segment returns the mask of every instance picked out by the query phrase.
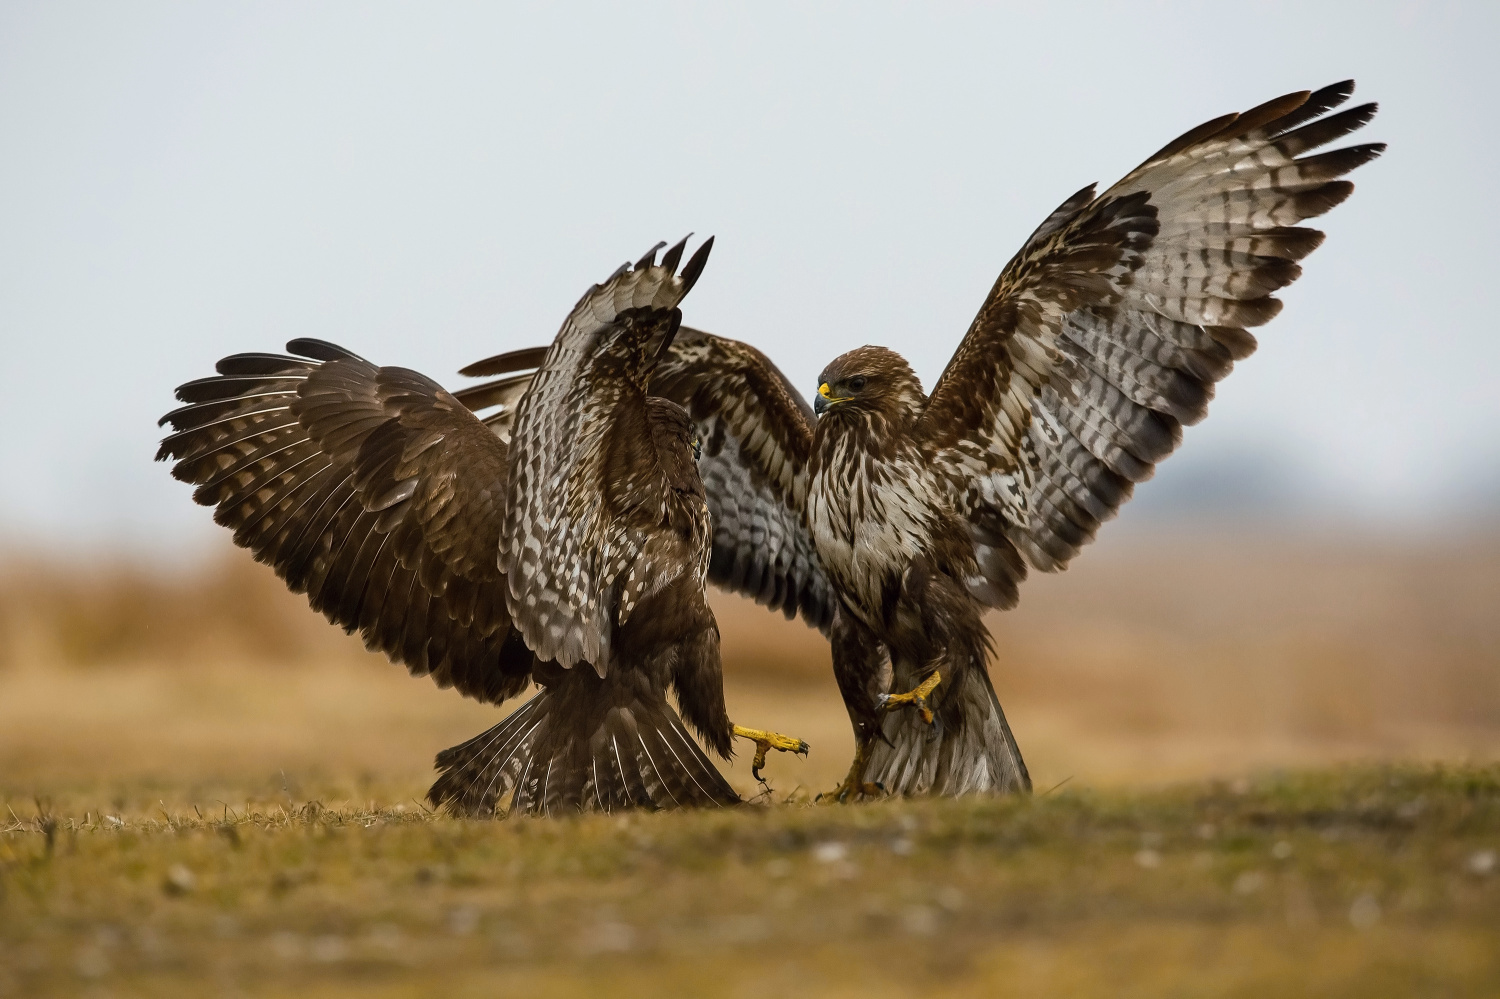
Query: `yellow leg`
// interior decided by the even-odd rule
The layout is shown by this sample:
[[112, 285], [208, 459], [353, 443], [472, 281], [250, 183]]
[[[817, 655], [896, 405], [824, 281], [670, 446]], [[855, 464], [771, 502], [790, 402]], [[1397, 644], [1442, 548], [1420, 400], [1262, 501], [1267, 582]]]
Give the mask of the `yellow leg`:
[[876, 797], [884, 793], [884, 788], [876, 783], [866, 783], [863, 779], [869, 756], [870, 741], [862, 741], [857, 745], [856, 753], [849, 772], [843, 782], [832, 791], [819, 794], [816, 800], [820, 802], [843, 803], [862, 797]]
[[768, 751], [772, 749], [779, 751], [806, 755], [810, 749], [809, 744], [800, 739], [769, 731], [748, 728], [735, 724], [732, 728], [732, 735], [753, 741], [757, 748], [752, 764], [752, 774], [757, 781], [765, 782], [760, 772], [765, 764]]
[[934, 713], [927, 707], [926, 698], [941, 681], [941, 672], [936, 670], [915, 689], [906, 693], [880, 696], [880, 703], [887, 711], [911, 704], [916, 707], [927, 724], [934, 724]]

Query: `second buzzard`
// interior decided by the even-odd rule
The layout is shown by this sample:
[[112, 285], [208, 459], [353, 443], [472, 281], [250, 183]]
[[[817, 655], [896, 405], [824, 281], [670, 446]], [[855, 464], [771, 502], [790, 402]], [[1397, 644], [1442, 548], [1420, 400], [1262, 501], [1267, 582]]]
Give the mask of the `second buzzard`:
[[218, 362], [218, 374], [178, 388], [184, 406], [162, 418], [174, 429], [158, 453], [235, 537], [329, 618], [411, 669], [483, 701], [501, 704], [537, 681], [544, 689], [489, 732], [440, 754], [431, 800], [464, 813], [490, 813], [510, 794], [509, 811], [533, 812], [736, 803], [739, 798], [690, 737], [664, 695], [675, 688], [683, 714], [712, 750], [727, 758], [735, 733], [757, 741], [760, 762], [768, 748], [806, 751], [799, 741], [731, 725], [724, 706], [717, 628], [703, 595], [710, 533], [707, 503], [695, 465], [697, 432], [681, 406], [646, 395], [646, 383], [680, 326], [679, 304], [701, 273], [713, 240], [707, 240], [677, 274], [684, 242], [655, 261], [658, 248], [583, 295], [550, 349], [517, 350], [490, 367], [505, 379], [454, 394], [413, 370], [375, 365], [340, 347], [317, 340], [293, 340], [286, 355], [240, 353]]
[[1312, 152], [1362, 127], [1376, 112], [1373, 103], [1328, 115], [1353, 93], [1349, 80], [1315, 92], [1294, 93], [1206, 123], [1165, 146], [1103, 194], [1084, 188], [1054, 210], [1007, 264], [929, 396], [901, 356], [883, 347], [863, 347], [836, 358], [821, 374], [815, 413], [768, 358], [747, 344], [684, 329], [659, 368], [651, 390], [686, 406], [704, 438], [701, 468], [715, 527], [709, 579], [820, 626], [831, 637], [835, 674], [857, 736], [857, 757], [837, 795], [995, 792], [1029, 790], [1031, 780], [986, 672], [991, 643], [981, 617], [987, 608], [1011, 608], [1028, 570], [1061, 571], [1181, 440], [1181, 427], [1203, 419], [1215, 384], [1257, 346], [1247, 329], [1270, 321], [1282, 306], [1272, 293], [1294, 281], [1324, 234], [1297, 224], [1331, 210], [1353, 191], [1343, 176], [1381, 153], [1381, 143]]

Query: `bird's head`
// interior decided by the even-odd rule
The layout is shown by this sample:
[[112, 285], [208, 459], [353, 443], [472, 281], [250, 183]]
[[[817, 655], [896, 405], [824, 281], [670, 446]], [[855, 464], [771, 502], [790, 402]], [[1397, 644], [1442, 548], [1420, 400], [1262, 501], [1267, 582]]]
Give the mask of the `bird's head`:
[[892, 419], [915, 414], [925, 400], [920, 383], [910, 366], [901, 356], [884, 347], [865, 346], [843, 354], [830, 363], [821, 374], [814, 409], [819, 416], [829, 412], [859, 412], [883, 415]]

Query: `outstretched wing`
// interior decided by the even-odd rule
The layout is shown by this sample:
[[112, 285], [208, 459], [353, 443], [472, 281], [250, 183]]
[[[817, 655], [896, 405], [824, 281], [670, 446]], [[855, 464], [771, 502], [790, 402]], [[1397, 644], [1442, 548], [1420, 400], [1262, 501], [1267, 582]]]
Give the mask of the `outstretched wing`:
[[[517, 410], [511, 447], [514, 468], [501, 542], [501, 566], [507, 577], [517, 626], [538, 656], [568, 667], [587, 661], [603, 674], [608, 668], [611, 637], [625, 581], [644, 584], [650, 577], [649, 532], [634, 525], [652, 521], [651, 512], [619, 509], [611, 486], [637, 473], [641, 458], [616, 465], [624, 454], [645, 455], [649, 437], [644, 390], [660, 357], [670, 345], [681, 321], [677, 306], [699, 277], [713, 242], [708, 239], [677, 275], [686, 240], [669, 249], [659, 265], [654, 260], [660, 244], [633, 266], [627, 265], [585, 294], [563, 324]], [[642, 498], [660, 507], [654, 523], [664, 526], [666, 495]], [[486, 361], [468, 370], [489, 370]]]
[[532, 347], [504, 353], [470, 365], [460, 371], [461, 376], [498, 378], [454, 392], [454, 397], [479, 416], [482, 422], [508, 444], [510, 440], [519, 403], [529, 389], [535, 372], [546, 356], [547, 347]]
[[[805, 466], [810, 450], [815, 416], [810, 406], [774, 364], [753, 346], [682, 326], [658, 366], [647, 391], [687, 408], [699, 428], [701, 447], [699, 467], [715, 531], [708, 579], [721, 587], [748, 596], [790, 618], [800, 614], [810, 624], [826, 632], [834, 615], [835, 600], [801, 516], [805, 493]], [[456, 397], [478, 411], [519, 377], [530, 381], [530, 375], [509, 375], [517, 361], [539, 364], [546, 347], [502, 354], [466, 367], [460, 373], [471, 376], [507, 375], [455, 393]]]
[[411, 670], [481, 700], [497, 703], [525, 689], [533, 658], [511, 625], [497, 561], [508, 465], [507, 445], [438, 384], [407, 368], [379, 367], [333, 344], [297, 339], [286, 347], [294, 356], [243, 353], [220, 360], [215, 376], [187, 383], [176, 391], [184, 406], [162, 418], [175, 431], [163, 441], [157, 459], [174, 459], [173, 476], [198, 486], [193, 496], [259, 560], [270, 564], [293, 591], [306, 594], [313, 607]]
[[1245, 328], [1268, 322], [1282, 306], [1271, 294], [1300, 276], [1298, 261], [1322, 243], [1323, 233], [1295, 224], [1328, 211], [1349, 196], [1353, 185], [1339, 178], [1381, 153], [1384, 144], [1355, 146], [1315, 155], [1305, 154], [1356, 130], [1373, 118], [1374, 103], [1322, 118], [1351, 95], [1354, 83], [1347, 81], [1311, 94], [1303, 91], [1206, 123], [1169, 144], [1097, 199], [1087, 187], [1055, 210], [1006, 266], [927, 402], [917, 430], [970, 523], [986, 578], [972, 583], [975, 594], [997, 606], [1010, 606], [1027, 565], [1047, 571], [1061, 570], [1181, 439], [1181, 426], [1202, 419], [1215, 384], [1257, 345]]
[[657, 370], [649, 391], [683, 405], [698, 425], [702, 443], [699, 469], [707, 494], [714, 534], [709, 580], [793, 617], [800, 613], [809, 624], [827, 631], [837, 605], [803, 521], [807, 466], [813, 434], [814, 411], [780, 371], [761, 352], [746, 344], [683, 327]]

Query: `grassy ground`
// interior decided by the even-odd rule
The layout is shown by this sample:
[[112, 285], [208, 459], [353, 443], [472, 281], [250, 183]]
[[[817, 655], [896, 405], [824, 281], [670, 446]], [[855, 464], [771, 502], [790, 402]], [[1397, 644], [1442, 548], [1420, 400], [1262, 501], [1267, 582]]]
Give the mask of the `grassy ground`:
[[139, 785], [106, 802], [98, 788], [64, 787], [40, 803], [6, 793], [0, 842], [0, 995], [28, 995], [745, 995], [1361, 996], [1491, 996], [1500, 988], [1500, 768], [1336, 769], [1241, 783], [1196, 783], [1148, 791], [1057, 791], [1028, 800], [918, 801], [835, 807], [790, 802], [721, 811], [543, 821], [474, 822], [431, 816], [412, 802], [391, 804], [388, 788], [328, 784], [313, 801], [241, 788], [204, 789], [191, 801], [180, 787]]
[[[731, 716], [811, 741], [810, 758], [771, 757], [775, 801], [727, 812], [476, 824], [429, 816], [416, 801], [432, 780], [432, 754], [496, 723], [500, 713], [413, 678], [328, 627], [241, 553], [206, 571], [179, 575], [13, 562], [0, 566], [0, 996], [257, 995], [802, 995], [1255, 996], [1500, 996], [1500, 706], [1500, 538], [1429, 542], [1176, 536], [1102, 544], [1066, 576], [1031, 579], [1020, 610], [993, 617], [995, 684], [1041, 793], [1029, 801], [888, 802], [833, 809], [801, 803], [842, 776], [853, 746], [820, 635], [742, 602], [717, 598]], [[743, 754], [725, 774], [743, 794], [756, 792]]]

